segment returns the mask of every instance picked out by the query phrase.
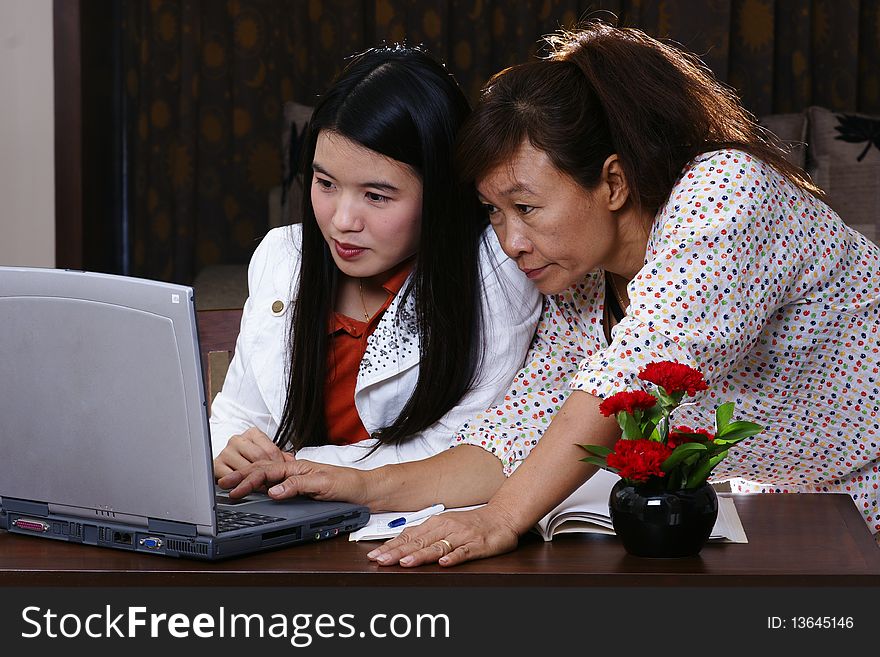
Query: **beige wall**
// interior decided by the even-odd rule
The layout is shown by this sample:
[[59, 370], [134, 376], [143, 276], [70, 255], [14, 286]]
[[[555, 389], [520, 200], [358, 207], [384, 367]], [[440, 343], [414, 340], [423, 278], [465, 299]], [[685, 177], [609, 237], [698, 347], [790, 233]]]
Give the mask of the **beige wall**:
[[53, 52], [53, 23], [52, 0], [0, 0], [0, 265], [37, 266], [53, 267], [55, 263]]

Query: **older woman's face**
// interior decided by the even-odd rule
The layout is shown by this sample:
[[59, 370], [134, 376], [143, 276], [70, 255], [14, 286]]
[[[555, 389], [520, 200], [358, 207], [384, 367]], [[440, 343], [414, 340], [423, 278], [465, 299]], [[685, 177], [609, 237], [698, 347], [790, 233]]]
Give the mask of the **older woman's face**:
[[601, 186], [596, 190], [587, 190], [556, 168], [545, 153], [525, 141], [512, 159], [495, 168], [477, 182], [477, 190], [504, 251], [512, 258], [542, 293], [549, 294], [559, 292], [582, 280], [590, 272], [599, 268], [608, 269], [615, 258], [618, 223], [604, 199]]

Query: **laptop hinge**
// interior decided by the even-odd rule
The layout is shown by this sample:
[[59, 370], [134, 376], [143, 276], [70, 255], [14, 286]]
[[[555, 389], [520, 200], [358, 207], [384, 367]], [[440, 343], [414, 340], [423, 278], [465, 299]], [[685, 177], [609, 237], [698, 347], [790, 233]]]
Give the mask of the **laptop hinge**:
[[2, 506], [5, 511], [25, 514], [42, 516], [44, 517], [49, 515], [49, 510], [48, 503], [33, 502], [6, 497], [2, 497]]
[[193, 524], [150, 518], [148, 520], [148, 530], [151, 532], [176, 534], [195, 537], [197, 536], [197, 526]]

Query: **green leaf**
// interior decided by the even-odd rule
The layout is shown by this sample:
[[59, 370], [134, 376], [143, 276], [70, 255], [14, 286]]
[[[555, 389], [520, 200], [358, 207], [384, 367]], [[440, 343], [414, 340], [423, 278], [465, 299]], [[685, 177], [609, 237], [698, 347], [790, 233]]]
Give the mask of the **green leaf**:
[[753, 430], [757, 433], [763, 430], [762, 426], [752, 422], [744, 421], [735, 421], [729, 423], [718, 431], [716, 434], [717, 437], [724, 437], [732, 432], [747, 429]]
[[734, 409], [734, 402], [728, 402], [718, 406], [716, 410], [716, 434], [722, 430], [731, 421]]
[[645, 410], [643, 416], [643, 420], [651, 420], [654, 424], [658, 423], [661, 417], [663, 417], [663, 409], [661, 404], [658, 403], [653, 406]]
[[686, 485], [689, 488], [694, 488], [703, 484], [711, 473], [715, 466], [723, 460], [727, 455], [727, 450], [709, 459], [698, 467], [689, 476]]
[[697, 451], [706, 451], [706, 445], [699, 443], [686, 443], [676, 447], [670, 455], [661, 465], [661, 469], [665, 472], [669, 472], [684, 459]]
[[618, 472], [617, 468], [610, 467], [604, 459], [593, 456], [589, 456], [581, 459], [579, 461], [594, 465], [614, 473]]
[[727, 451], [733, 443], [727, 444], [723, 441], [715, 441], [707, 443], [707, 450], [706, 459], [710, 458], [719, 453], [723, 451]]
[[658, 386], [656, 395], [661, 406], [669, 409], [677, 407], [680, 403], [682, 394], [678, 393], [674, 396], [667, 394], [663, 388]]
[[658, 421], [656, 426], [650, 437], [651, 440], [656, 440], [660, 442], [666, 443], [668, 438], [669, 428], [669, 416], [664, 413]]
[[620, 413], [623, 417], [619, 419], [619, 423], [623, 432], [623, 437], [629, 439], [636, 439], [641, 437], [639, 426], [635, 419], [629, 413]]
[[763, 427], [755, 423], [743, 421], [737, 421], [729, 424], [720, 432], [716, 436], [715, 442], [725, 445], [733, 444], [751, 436], [763, 432]]
[[602, 445], [588, 445], [580, 444], [582, 445], [577, 445], [586, 451], [591, 453], [596, 456], [601, 457], [605, 457], [609, 454], [613, 452], [613, 449]]
[[679, 432], [675, 432], [684, 438], [688, 442], [694, 442], [706, 444], [710, 442], [709, 438], [703, 434], [691, 433]]

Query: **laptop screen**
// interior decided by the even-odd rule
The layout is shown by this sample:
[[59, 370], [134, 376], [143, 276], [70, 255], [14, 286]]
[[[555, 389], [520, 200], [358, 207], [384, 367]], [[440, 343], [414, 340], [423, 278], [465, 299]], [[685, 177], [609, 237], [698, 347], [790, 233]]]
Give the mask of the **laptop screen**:
[[86, 517], [117, 518], [135, 524], [146, 524], [147, 517], [197, 525], [199, 533], [214, 534], [213, 489], [207, 419], [191, 289], [185, 286], [120, 276], [37, 268], [0, 268], [0, 425], [5, 453], [0, 461], [0, 496], [48, 503], [53, 510]]

